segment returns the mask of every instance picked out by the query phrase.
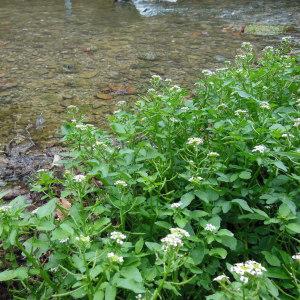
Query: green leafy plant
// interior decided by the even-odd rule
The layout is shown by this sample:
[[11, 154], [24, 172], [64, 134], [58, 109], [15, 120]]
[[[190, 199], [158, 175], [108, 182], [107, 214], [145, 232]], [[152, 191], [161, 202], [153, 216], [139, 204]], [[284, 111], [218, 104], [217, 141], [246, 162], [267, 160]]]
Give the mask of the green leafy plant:
[[267, 47], [257, 56], [249, 43], [243, 43], [235, 62], [215, 71], [204, 70], [202, 79], [197, 82], [195, 95], [191, 98], [185, 90], [158, 76], [153, 76], [149, 92], [132, 106], [121, 103], [119, 108], [109, 120], [111, 130], [107, 133], [85, 122], [77, 107], [69, 107], [71, 121], [63, 126], [64, 141], [69, 147], [61, 162], [65, 169], [64, 175], [57, 176], [52, 172], [41, 170], [31, 188], [40, 193], [45, 204], [30, 212], [25, 198], [17, 198], [8, 205], [0, 207], [0, 231], [5, 261], [2, 265], [3, 271], [0, 276], [16, 299], [53, 299], [57, 298], [106, 299], [211, 299], [298, 299], [300, 294], [299, 281], [299, 188], [299, 69], [296, 58], [289, 55], [290, 43], [285, 39], [278, 49]]

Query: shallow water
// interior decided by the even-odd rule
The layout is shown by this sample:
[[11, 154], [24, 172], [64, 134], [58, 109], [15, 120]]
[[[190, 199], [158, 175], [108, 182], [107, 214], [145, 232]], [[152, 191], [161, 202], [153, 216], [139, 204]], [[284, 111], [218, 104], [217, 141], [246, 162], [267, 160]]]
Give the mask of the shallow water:
[[[71, 104], [78, 105], [80, 109], [88, 114], [90, 122], [100, 124], [104, 122], [105, 116], [114, 111], [116, 102], [120, 100], [133, 101], [138, 95], [115, 95], [109, 100], [98, 99], [94, 96], [109, 84], [127, 84], [141, 93], [147, 89], [149, 79], [154, 73], [170, 78], [175, 82], [186, 87], [192, 87], [203, 69], [218, 67], [225, 60], [232, 59], [242, 41], [251, 41], [258, 49], [270, 44], [277, 44], [281, 36], [262, 37], [242, 34], [238, 32], [240, 27], [251, 23], [280, 24], [292, 25], [297, 31], [291, 34], [297, 36], [299, 31], [299, 1], [288, 0], [284, 1], [259, 0], [255, 1], [180, 0], [175, 4], [141, 0], [134, 0], [135, 6], [115, 4], [110, 0], [0, 0], [0, 144], [4, 145], [18, 134], [31, 137], [35, 141], [39, 141], [44, 144], [53, 142], [58, 128], [66, 117], [66, 107]], [[39, 116], [40, 121], [44, 119], [43, 128], [36, 129], [36, 120]]]

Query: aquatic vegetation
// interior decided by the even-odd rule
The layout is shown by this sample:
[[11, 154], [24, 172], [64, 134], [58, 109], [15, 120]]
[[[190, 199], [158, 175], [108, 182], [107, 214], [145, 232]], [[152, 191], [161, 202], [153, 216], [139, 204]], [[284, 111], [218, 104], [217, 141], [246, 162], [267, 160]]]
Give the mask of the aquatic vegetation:
[[290, 44], [285, 39], [278, 49], [265, 49], [258, 58], [250, 44], [243, 44], [236, 61], [220, 71], [204, 72], [203, 77], [196, 85], [196, 91], [192, 97], [182, 88], [158, 76], [151, 78], [152, 89], [133, 106], [123, 102], [109, 120], [111, 131], [107, 132], [85, 123], [77, 108], [71, 107], [69, 111], [71, 121], [63, 126], [64, 141], [70, 149], [59, 161], [65, 168], [64, 174], [56, 175], [55, 170], [38, 172], [31, 189], [40, 193], [45, 204], [30, 212], [27, 200], [19, 196], [9, 204], [0, 206], [0, 232], [5, 258], [0, 275], [0, 281], [5, 281], [10, 293], [18, 299], [71, 299], [209, 299], [299, 299], [299, 200], [299, 92], [299, 68], [294, 57], [289, 56]]

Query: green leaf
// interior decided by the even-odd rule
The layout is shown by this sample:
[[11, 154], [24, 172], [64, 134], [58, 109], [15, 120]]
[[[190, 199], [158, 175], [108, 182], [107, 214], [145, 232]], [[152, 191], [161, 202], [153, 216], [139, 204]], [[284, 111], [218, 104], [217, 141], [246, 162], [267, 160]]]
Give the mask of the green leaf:
[[105, 293], [105, 300], [115, 300], [117, 291], [116, 287], [109, 284], [106, 286]]
[[140, 253], [143, 247], [144, 243], [144, 242], [143, 238], [140, 238], [135, 245], [135, 253], [138, 254]]
[[168, 229], [169, 229], [173, 226], [167, 222], [163, 221], [158, 221], [154, 223], [156, 224], [156, 225], [163, 228]]
[[277, 288], [269, 278], [265, 278], [264, 281], [265, 284], [268, 290], [273, 297], [277, 298], [279, 295], [278, 289]]
[[190, 254], [193, 260], [195, 265], [196, 265], [200, 264], [203, 260], [205, 254], [205, 250], [204, 245], [200, 243], [197, 247], [191, 250]]
[[56, 207], [57, 200], [55, 199], [53, 199], [49, 201], [49, 202], [42, 206], [37, 209], [36, 214], [39, 217], [37, 218], [42, 218], [47, 216], [51, 216], [53, 213]]
[[284, 164], [282, 161], [275, 161], [274, 164], [276, 167], [286, 172], [288, 169]]
[[97, 291], [96, 291], [93, 297], [93, 300], [103, 300], [104, 298], [104, 292], [100, 289]]
[[290, 278], [288, 274], [282, 269], [277, 267], [269, 267], [267, 270], [266, 274], [267, 276], [268, 277], [280, 279], [288, 279]]
[[254, 97], [244, 91], [240, 90], [236, 90], [236, 92], [241, 98], [248, 99], [252, 98]]
[[240, 173], [239, 176], [241, 179], [246, 179], [246, 180], [251, 178], [251, 173], [247, 171], [244, 171]]
[[151, 242], [145, 242], [145, 244], [148, 248], [149, 250], [153, 251], [157, 251], [161, 250], [161, 245], [157, 243]]
[[275, 266], [279, 267], [281, 264], [281, 263], [277, 256], [267, 251], [262, 251], [262, 253], [264, 256], [266, 260], [271, 266]]
[[219, 198], [219, 194], [215, 191], [211, 189], [206, 189], [204, 190], [199, 190], [195, 191], [195, 195], [201, 200], [207, 203], [215, 201]]
[[141, 282], [137, 282], [131, 279], [127, 279], [119, 278], [116, 282], [116, 284], [118, 287], [133, 291], [133, 292], [138, 293], [144, 293], [145, 291], [145, 289], [142, 283]]
[[143, 279], [139, 271], [136, 267], [130, 266], [128, 267], [123, 267], [120, 272], [123, 277], [127, 279], [131, 279], [137, 282], [142, 282], [143, 280]]
[[23, 267], [21, 267], [14, 270], [6, 270], [0, 273], [0, 282], [7, 281], [9, 281], [13, 279], [17, 278], [21, 280], [23, 280], [27, 278], [28, 276], [27, 269]]
[[181, 197], [180, 203], [181, 203], [180, 207], [183, 208], [187, 207], [192, 201], [195, 197], [194, 193], [190, 192], [185, 194]]
[[242, 199], [235, 199], [230, 202], [235, 203], [239, 205], [242, 209], [246, 211], [253, 212], [253, 211], [248, 205], [246, 201]]
[[292, 223], [288, 224], [285, 226], [286, 228], [294, 233], [298, 233], [299, 235], [300, 231], [300, 224], [298, 223]]
[[209, 255], [211, 256], [222, 257], [220, 258], [225, 259], [227, 255], [227, 251], [225, 249], [221, 248], [214, 248], [209, 251]]

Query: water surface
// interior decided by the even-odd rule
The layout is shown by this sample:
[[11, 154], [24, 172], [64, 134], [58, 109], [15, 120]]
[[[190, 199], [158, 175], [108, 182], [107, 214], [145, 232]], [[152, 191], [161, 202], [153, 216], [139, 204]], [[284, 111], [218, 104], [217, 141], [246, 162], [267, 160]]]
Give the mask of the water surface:
[[[175, 4], [141, 0], [134, 0], [135, 5], [117, 5], [110, 0], [0, 0], [0, 144], [4, 145], [18, 134], [26, 136], [30, 134], [35, 141], [51, 143], [59, 126], [66, 117], [66, 107], [71, 104], [79, 105], [80, 109], [88, 114], [90, 122], [102, 124], [106, 115], [114, 111], [116, 102], [120, 100], [133, 101], [138, 95], [118, 95], [109, 100], [101, 100], [94, 96], [109, 84], [127, 84], [141, 93], [147, 89], [149, 78], [154, 74], [158, 74], [186, 87], [191, 87], [203, 69], [218, 67], [225, 60], [233, 58], [237, 49], [242, 41], [250, 41], [259, 49], [269, 44], [276, 44], [282, 36], [263, 37], [239, 34], [239, 27], [250, 23], [285, 24], [292, 25], [298, 31], [299, 1], [288, 0], [284, 1], [259, 0], [253, 1], [182, 0]], [[38, 116], [45, 118], [44, 128], [36, 130], [35, 125]]]

